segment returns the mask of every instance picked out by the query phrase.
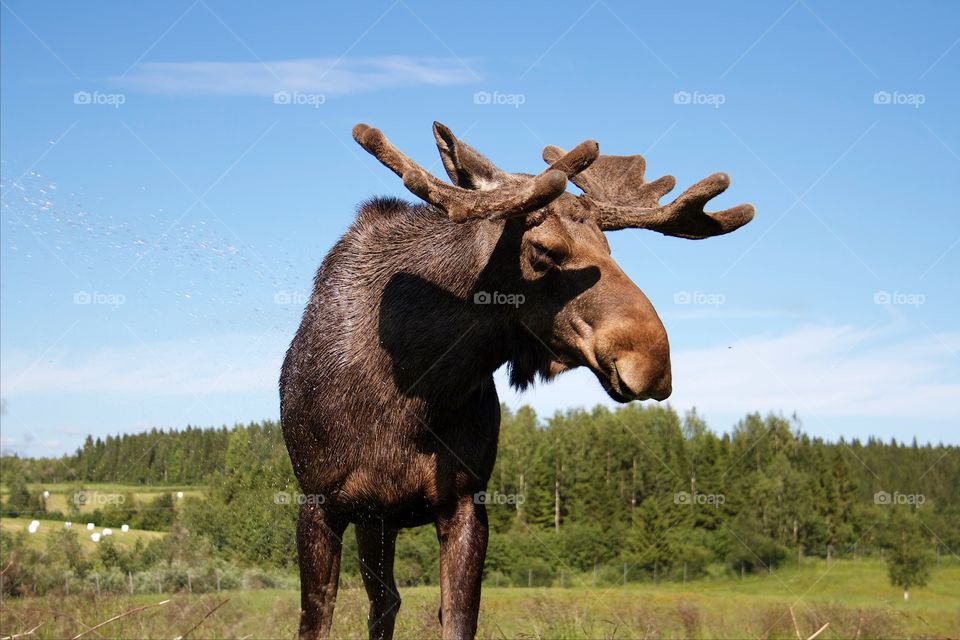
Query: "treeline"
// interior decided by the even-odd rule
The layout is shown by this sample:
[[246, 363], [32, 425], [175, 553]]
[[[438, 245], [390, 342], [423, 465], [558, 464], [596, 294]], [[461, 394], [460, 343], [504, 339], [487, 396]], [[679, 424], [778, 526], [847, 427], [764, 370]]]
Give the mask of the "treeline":
[[5, 569], [0, 579], [0, 597], [11, 597], [115, 593], [130, 594], [179, 591], [197, 593], [232, 589], [281, 588], [296, 588], [296, 581], [289, 571], [240, 566], [211, 553], [211, 547], [205, 540], [190, 535], [190, 531], [180, 525], [174, 525], [166, 536], [145, 542], [140, 538], [130, 547], [117, 544], [112, 537], [103, 537], [92, 552], [85, 551], [76, 530], [60, 529], [49, 534], [42, 545], [32, 544], [26, 531], [11, 533], [0, 531], [0, 553], [5, 559]]
[[103, 482], [149, 485], [178, 484], [200, 484], [223, 468], [231, 430], [225, 426], [217, 429], [188, 427], [182, 430], [164, 430], [155, 428], [148, 432], [94, 438], [88, 435], [83, 445], [74, 454], [55, 458], [26, 459], [11, 455], [0, 458], [0, 468], [4, 473], [21, 477], [28, 483]]
[[909, 550], [920, 556], [949, 553], [960, 545], [960, 460], [957, 447], [860, 441], [829, 443], [802, 433], [799, 424], [778, 416], [747, 415], [730, 433], [716, 435], [695, 412], [681, 418], [669, 408], [630, 405], [616, 410], [572, 411], [552, 419], [541, 429], [531, 409], [505, 415], [497, 463], [487, 497], [492, 528], [506, 536], [528, 533], [534, 544], [512, 547], [545, 559], [544, 573], [554, 576], [563, 568], [586, 572], [597, 566], [625, 566], [638, 577], [677, 578], [705, 573], [711, 564], [721, 564], [736, 572], [769, 571], [787, 561], [801, 562], [807, 555], [826, 558], [876, 554], [894, 542], [888, 536], [909, 534]]
[[[485, 497], [491, 528], [485, 579], [502, 586], [559, 584], [578, 579], [610, 584], [627, 580], [684, 580], [719, 571], [740, 574], [772, 571], [785, 563], [801, 563], [808, 557], [839, 558], [882, 557], [910, 570], [898, 585], [922, 584], [937, 556], [950, 557], [960, 546], [960, 458], [957, 447], [875, 440], [827, 442], [804, 434], [798, 422], [778, 416], [747, 415], [730, 433], [714, 434], [695, 412], [682, 417], [670, 408], [629, 405], [616, 410], [570, 411], [541, 422], [529, 407], [513, 413], [504, 408], [498, 459]], [[87, 445], [70, 460], [76, 465], [96, 460], [83, 477], [116, 482], [147, 453], [152, 461], [140, 477], [159, 482], [156, 470], [165, 469], [169, 481], [185, 482], [192, 477], [208, 486], [204, 500], [186, 499], [173, 524], [203, 543], [202, 555], [245, 566], [295, 569], [296, 484], [277, 423], [267, 422], [208, 432], [216, 435], [202, 462], [203, 473], [183, 468], [197, 453], [181, 448], [185, 432], [144, 434], [140, 449], [121, 449], [124, 437], [114, 439], [115, 461]], [[432, 583], [437, 580], [437, 541], [432, 527], [402, 532], [397, 547], [397, 577], [403, 584]], [[344, 537], [343, 573], [355, 577], [359, 572], [352, 532]], [[23, 472], [37, 482], [55, 479], [36, 475], [45, 462], [17, 460]], [[112, 464], [122, 470], [116, 477], [96, 475]], [[191, 430], [198, 443], [204, 441], [202, 430]]]
[[[176, 507], [172, 492], [159, 492], [149, 500], [137, 500], [133, 493], [107, 494], [89, 493], [81, 484], [67, 491], [68, 498], [66, 511], [51, 510], [41, 490], [31, 492], [22, 477], [14, 475], [5, 477], [4, 481], [9, 481], [7, 494], [0, 502], [0, 517], [92, 522], [101, 527], [121, 527], [127, 524], [130, 528], [158, 531], [169, 531], [176, 518]], [[94, 509], [84, 509], [90, 498], [94, 498]]]

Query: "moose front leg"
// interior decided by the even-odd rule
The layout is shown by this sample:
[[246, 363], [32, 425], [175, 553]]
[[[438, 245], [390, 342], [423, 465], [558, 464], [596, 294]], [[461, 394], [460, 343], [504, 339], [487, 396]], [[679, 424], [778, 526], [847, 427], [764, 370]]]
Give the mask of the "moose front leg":
[[345, 528], [344, 522], [315, 505], [305, 503], [300, 506], [297, 528], [297, 541], [301, 580], [301, 607], [299, 637], [303, 640], [329, 637], [338, 585], [343, 535]]
[[442, 636], [445, 640], [473, 638], [476, 633], [479, 608], [482, 576], [488, 538], [488, 524], [485, 505], [477, 504], [473, 494], [458, 498], [455, 504], [440, 513], [436, 521], [436, 525], [440, 546], [441, 617]]

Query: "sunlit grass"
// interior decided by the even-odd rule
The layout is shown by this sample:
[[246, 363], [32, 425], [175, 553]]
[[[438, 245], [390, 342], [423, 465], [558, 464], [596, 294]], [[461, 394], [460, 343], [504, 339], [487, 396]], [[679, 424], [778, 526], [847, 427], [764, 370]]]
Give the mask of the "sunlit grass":
[[[111, 527], [113, 534], [111, 538], [118, 547], [125, 548], [132, 547], [139, 538], [145, 543], [163, 536], [162, 532], [132, 529], [125, 533], [121, 531], [120, 527]], [[46, 541], [49, 536], [64, 529], [64, 520], [54, 520], [38, 519], [40, 525], [36, 533], [26, 535], [29, 547], [42, 550], [46, 547]], [[97, 522], [93, 531], [88, 531], [86, 527], [88, 520], [81, 518], [72, 522], [72, 530], [76, 532], [82, 548], [88, 553], [95, 551], [98, 543], [93, 542], [89, 536], [94, 532], [102, 532], [104, 527]], [[33, 518], [14, 518], [2, 517], [0, 521], [0, 530], [14, 534], [27, 531], [29, 525]]]
[[[205, 487], [196, 485], [130, 485], [117, 483], [73, 482], [71, 483], [33, 483], [26, 485], [32, 496], [47, 490], [50, 494], [46, 501], [47, 511], [57, 511], [67, 514], [71, 510], [74, 491], [82, 486], [86, 494], [86, 503], [80, 506], [79, 513], [89, 513], [99, 508], [102, 509], [118, 496], [126, 497], [131, 496], [138, 506], [144, 506], [159, 495], [168, 492], [173, 493], [175, 497], [181, 491], [184, 499], [191, 497], [203, 498]], [[0, 496], [5, 502], [9, 493], [9, 488], [3, 485], [0, 489]]]
[[[960, 562], [948, 560], [935, 570], [929, 587], [913, 589], [910, 602], [903, 602], [900, 591], [888, 584], [884, 565], [878, 560], [839, 560], [828, 569], [824, 561], [807, 559], [803, 567], [742, 579], [730, 576], [679, 584], [630, 584], [626, 586], [550, 588], [484, 588], [479, 634], [482, 638], [783, 638], [796, 639], [797, 629], [805, 637], [829, 622], [825, 638], [951, 637], [960, 627]], [[141, 605], [173, 598], [168, 604], [131, 615], [100, 630], [104, 637], [144, 638], [173, 637], [186, 631], [222, 600], [229, 600], [190, 634], [191, 638], [235, 637], [292, 638], [296, 632], [300, 595], [294, 590], [228, 591], [202, 595], [157, 595], [8, 599], [4, 604], [1, 635], [9, 635], [43, 623], [32, 637], [47, 638], [75, 635], [88, 626]], [[439, 638], [440, 631], [436, 616], [439, 599], [438, 587], [401, 588], [403, 603], [397, 624], [397, 638]], [[338, 599], [333, 638], [366, 638], [366, 604], [365, 592], [353, 581], [345, 581]]]

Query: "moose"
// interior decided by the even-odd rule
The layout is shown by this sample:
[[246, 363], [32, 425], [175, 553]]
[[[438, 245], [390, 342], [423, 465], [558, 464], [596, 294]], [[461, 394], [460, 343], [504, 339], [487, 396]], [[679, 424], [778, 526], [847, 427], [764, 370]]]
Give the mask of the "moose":
[[[615, 402], [668, 398], [672, 388], [669, 346], [665, 328], [647, 297], [613, 260], [604, 232], [629, 228], [650, 229], [669, 236], [698, 239], [729, 233], [752, 220], [755, 208], [748, 203], [715, 213], [703, 210], [706, 203], [729, 187], [729, 176], [719, 172], [695, 184], [666, 206], [658, 201], [676, 185], [671, 175], [647, 183], [643, 156], [600, 155], [597, 142], [586, 140], [568, 152], [551, 145], [542, 151], [547, 168], [537, 175], [506, 173], [439, 123], [433, 123], [434, 136], [450, 183], [440, 180], [392, 145], [380, 130], [360, 123], [352, 130], [355, 141], [397, 175], [425, 203], [412, 204], [395, 198], [375, 198], [360, 205], [355, 222], [327, 255], [316, 274], [312, 294], [283, 363], [280, 381], [282, 431], [303, 494], [320, 498], [301, 502], [296, 530], [301, 580], [300, 638], [328, 637], [331, 628], [345, 527], [354, 523], [363, 583], [370, 602], [367, 624], [370, 638], [391, 638], [401, 600], [392, 571], [398, 530], [434, 523], [440, 546], [441, 625], [443, 638], [472, 638], [476, 633], [488, 528], [483, 494], [495, 462], [501, 411], [492, 373], [506, 364], [511, 385], [521, 390], [578, 366], [588, 367]], [[569, 180], [583, 193], [567, 192]]]

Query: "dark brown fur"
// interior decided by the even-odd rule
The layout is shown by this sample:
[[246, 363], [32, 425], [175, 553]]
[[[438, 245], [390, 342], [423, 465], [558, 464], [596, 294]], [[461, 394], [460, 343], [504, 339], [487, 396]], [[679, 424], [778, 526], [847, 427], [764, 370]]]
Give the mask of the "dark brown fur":
[[[496, 455], [500, 410], [492, 372], [507, 363], [512, 385], [522, 388], [576, 366], [589, 367], [613, 399], [664, 398], [670, 394], [669, 346], [663, 326], [646, 297], [612, 260], [596, 209], [588, 199], [562, 192], [544, 207], [506, 218], [460, 216], [456, 222], [439, 206], [415, 205], [392, 199], [376, 199], [362, 205], [353, 225], [329, 253], [317, 273], [313, 293], [284, 362], [280, 381], [282, 425], [293, 466], [304, 495], [298, 526], [302, 600], [301, 637], [324, 637], [329, 633], [337, 587], [341, 537], [348, 523], [356, 523], [362, 575], [372, 605], [368, 621], [370, 637], [391, 637], [400, 599], [393, 577], [393, 550], [398, 529], [434, 522], [441, 545], [441, 612], [444, 638], [469, 638], [475, 634], [487, 533], [486, 507], [474, 497], [486, 488]], [[503, 173], [444, 129], [435, 129], [444, 163], [460, 191], [490, 189], [494, 182], [523, 186], [528, 177]], [[380, 132], [357, 127], [395, 166], [402, 164]], [[518, 304], [480, 304], [477, 295], [511, 295]], [[572, 158], [588, 166], [590, 147], [583, 144]]]

